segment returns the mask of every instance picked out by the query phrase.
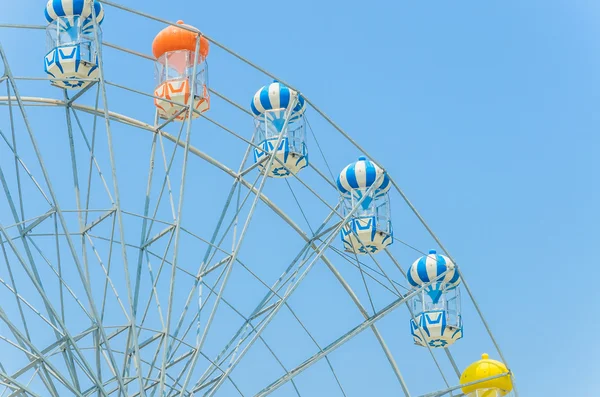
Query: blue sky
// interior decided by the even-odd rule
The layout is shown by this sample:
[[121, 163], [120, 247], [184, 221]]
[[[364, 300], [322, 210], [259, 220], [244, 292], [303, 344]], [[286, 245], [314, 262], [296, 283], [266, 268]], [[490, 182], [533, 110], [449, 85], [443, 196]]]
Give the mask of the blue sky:
[[[191, 1], [151, 2], [124, 0], [119, 3], [174, 21], [180, 18], [297, 87], [348, 132], [394, 177], [458, 262], [515, 373], [521, 396], [596, 396], [599, 346], [593, 331], [598, 328], [598, 266], [594, 257], [600, 241], [600, 213], [599, 156], [600, 42], [597, 24], [600, 8], [595, 0], [532, 0], [437, 2], [427, 1], [349, 2], [308, 0], [303, 2], [195, 2]], [[209, 57], [211, 85], [246, 106], [253, 91], [270, 80], [215, 50]], [[153, 34], [163, 27], [106, 7], [104, 39], [149, 54]], [[0, 36], [16, 75], [38, 75], [42, 64], [31, 64], [32, 50], [20, 57], [21, 48], [43, 48], [43, 34], [0, 29]], [[471, 309], [464, 340], [456, 346], [461, 368], [485, 350], [492, 352]], [[25, 0], [5, 4], [0, 19], [3, 23], [43, 24], [43, 1]], [[149, 91], [148, 73], [131, 70], [123, 54], [107, 51], [107, 72], [123, 83]], [[393, 197], [395, 232], [408, 242], [416, 241], [423, 250], [430, 248], [422, 230], [404, 209], [399, 197]], [[342, 145], [332, 130], [320, 140], [335, 173], [359, 154]], [[398, 350], [400, 369], [428, 359], [425, 351], [413, 350], [405, 354]], [[396, 335], [389, 331], [385, 339], [409, 338], [406, 314], [388, 327], [400, 327]], [[130, 102], [127, 113], [152, 121], [142, 105]], [[358, 354], [362, 345], [350, 346], [342, 354]], [[227, 112], [214, 109], [215, 119], [227, 120]], [[45, 86], [36, 96], [59, 95]], [[373, 362], [384, 371], [385, 360], [378, 356]], [[318, 286], [335, 280], [312, 280]], [[411, 374], [421, 383], [428, 376]], [[393, 395], [387, 388], [374, 395]], [[126, 107], [119, 98], [111, 102]], [[325, 124], [315, 120], [315, 129]], [[146, 154], [138, 159], [146, 165]], [[412, 261], [406, 253], [405, 266]], [[33, 85], [27, 95], [35, 95]]]

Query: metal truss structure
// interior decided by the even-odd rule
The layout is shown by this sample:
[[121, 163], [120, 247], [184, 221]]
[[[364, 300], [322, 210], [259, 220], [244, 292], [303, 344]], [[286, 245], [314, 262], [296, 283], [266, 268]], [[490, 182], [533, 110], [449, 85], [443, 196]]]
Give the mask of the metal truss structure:
[[[357, 363], [368, 364], [369, 358], [360, 358], [362, 348], [350, 349], [347, 345], [364, 342], [367, 349], [376, 348], [379, 368], [386, 368], [389, 384], [382, 390], [373, 385], [374, 395], [459, 396], [460, 369], [450, 349], [416, 348], [407, 353], [389, 338], [411, 341], [407, 323], [414, 314], [407, 302], [422, 289], [407, 288], [405, 271], [410, 260], [430, 248], [416, 249], [409, 243], [411, 230], [397, 232], [397, 243], [380, 254], [357, 257], [339, 249], [339, 230], [359, 207], [342, 216], [333, 174], [326, 159], [327, 148], [314, 133], [310, 168], [286, 180], [271, 179], [260, 173], [249, 157], [256, 146], [251, 140], [252, 113], [229, 96], [210, 86], [216, 111], [179, 123], [172, 119], [142, 121], [144, 115], [128, 115], [133, 101], [152, 111], [152, 94], [119, 81], [119, 74], [110, 72], [111, 55], [152, 68], [153, 57], [104, 41], [100, 46], [100, 77], [82, 90], [73, 92], [49, 86], [48, 80], [40, 75], [22, 77], [0, 42], [0, 136], [0, 177], [2, 196], [0, 207], [0, 396], [214, 396], [319, 395], [306, 384], [330, 391], [322, 395], [355, 396], [350, 360], [334, 356], [346, 347]], [[310, 114], [347, 148], [366, 154], [365, 149], [306, 97]], [[412, 216], [433, 243], [448, 253], [392, 177], [395, 210], [404, 203], [405, 218]], [[206, 35], [224, 56], [273, 80], [273, 75]], [[463, 275], [463, 284], [476, 315], [504, 363], [500, 350]], [[405, 372], [427, 360], [430, 384], [415, 386]], [[165, 25], [174, 23], [107, 1], [101, 2], [110, 9]], [[1, 24], [1, 29], [19, 32], [26, 30], [43, 38], [44, 26]], [[381, 320], [401, 310], [406, 314], [391, 324], [398, 332], [386, 332]], [[339, 303], [341, 315], [350, 319], [342, 324], [330, 308]], [[51, 95], [34, 95], [42, 84]], [[410, 394], [410, 385], [429, 392]], [[248, 127], [227, 126], [233, 119]], [[266, 156], [267, 169], [277, 159]], [[423, 356], [414, 362], [415, 349]]]

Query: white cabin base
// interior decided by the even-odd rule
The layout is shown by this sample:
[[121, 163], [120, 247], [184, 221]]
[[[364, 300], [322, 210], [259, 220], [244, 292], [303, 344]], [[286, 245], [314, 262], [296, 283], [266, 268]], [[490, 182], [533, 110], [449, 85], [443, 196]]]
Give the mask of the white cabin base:
[[[154, 99], [155, 106], [158, 108], [159, 116], [164, 119], [170, 119], [184, 108], [184, 106], [189, 104], [190, 100], [190, 87], [187, 79], [171, 80], [158, 86], [155, 90], [154, 95], [159, 98]], [[194, 95], [193, 108], [202, 114], [210, 108], [210, 101], [207, 88], [204, 85], [202, 95]], [[187, 119], [187, 112], [185, 110], [175, 118], [175, 120], [182, 121]], [[192, 116], [193, 120], [201, 115], [193, 111]]]
[[96, 55], [90, 62], [89, 46], [83, 45], [83, 52], [81, 44], [58, 47], [48, 53], [45, 57], [44, 67], [46, 72], [52, 79], [52, 83], [59, 87], [69, 89], [80, 89], [90, 84], [99, 77], [99, 72]]
[[352, 218], [342, 229], [340, 233], [344, 246], [345, 251], [360, 254], [374, 254], [382, 250], [389, 245], [393, 243], [393, 233], [381, 230], [377, 230], [376, 219], [375, 217]]
[[301, 152], [291, 149], [288, 137], [282, 138], [276, 152], [274, 147], [277, 142], [278, 138], [272, 138], [264, 140], [258, 145], [260, 149], [254, 148], [254, 157], [255, 163], [262, 161], [264, 162], [257, 167], [264, 173], [266, 164], [269, 160], [265, 159], [271, 153], [275, 151], [275, 157], [270, 168], [267, 172], [269, 177], [278, 178], [286, 178], [294, 175], [304, 168], [308, 166], [308, 154], [303, 144]]
[[452, 344], [463, 337], [463, 329], [460, 317], [457, 325], [453, 324], [448, 324], [446, 311], [441, 310], [437, 311], [431, 311], [422, 313], [416, 316], [415, 321], [411, 319], [411, 331], [415, 344], [426, 347], [428, 345], [434, 348], [443, 348]]

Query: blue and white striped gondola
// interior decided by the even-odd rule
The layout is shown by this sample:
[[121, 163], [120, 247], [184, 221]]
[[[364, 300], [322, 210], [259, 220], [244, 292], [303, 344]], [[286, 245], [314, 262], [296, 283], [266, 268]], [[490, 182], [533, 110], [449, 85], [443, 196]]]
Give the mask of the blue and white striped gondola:
[[378, 166], [362, 155], [358, 161], [350, 164], [342, 170], [337, 179], [337, 186], [346, 204], [345, 209], [350, 210], [362, 199], [359, 208], [352, 217], [341, 230], [341, 237], [346, 251], [362, 254], [375, 253], [393, 243], [393, 232], [389, 215], [389, 205], [387, 193], [391, 185], [388, 175]]
[[408, 282], [415, 289], [431, 283], [423, 289], [423, 293], [414, 299], [416, 312], [415, 319], [411, 319], [411, 333], [416, 344], [423, 346], [428, 344], [432, 347], [446, 347], [462, 337], [463, 333], [462, 319], [460, 313], [459, 296], [456, 291], [451, 298], [447, 295], [451, 292], [456, 290], [461, 281], [459, 273], [454, 264], [447, 256], [437, 254], [435, 250], [430, 250], [428, 255], [420, 257], [411, 266], [407, 273]]
[[[268, 175], [272, 177], [287, 177], [297, 173], [308, 165], [308, 155], [305, 140], [304, 113], [306, 109], [305, 99], [297, 91], [293, 90], [276, 81], [259, 89], [252, 99], [250, 109], [255, 116], [256, 131], [255, 138], [258, 148], [254, 149], [254, 162], [264, 161], [259, 167], [264, 173], [264, 164], [269, 160], [263, 160], [270, 153], [275, 152], [275, 159]], [[284, 135], [276, 149], [275, 147], [280, 135]]]
[[92, 6], [90, 0], [49, 0], [45, 9], [45, 16], [48, 23], [47, 33], [51, 42], [49, 50], [45, 57], [45, 71], [52, 78], [53, 84], [63, 88], [81, 88], [91, 83], [91, 81], [82, 81], [82, 79], [96, 79], [99, 73], [96, 46], [94, 42], [94, 15], [98, 24], [98, 35], [102, 35], [99, 26], [104, 21], [104, 10], [101, 3], [94, 1]]

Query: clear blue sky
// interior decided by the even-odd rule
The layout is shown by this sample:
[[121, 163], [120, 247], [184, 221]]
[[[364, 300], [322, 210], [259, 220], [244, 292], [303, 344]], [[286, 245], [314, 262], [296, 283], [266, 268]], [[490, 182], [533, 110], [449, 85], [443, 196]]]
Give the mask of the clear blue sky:
[[[299, 88], [335, 120], [390, 172], [457, 260], [516, 375], [521, 396], [597, 396], [600, 346], [594, 333], [600, 325], [598, 308], [600, 271], [595, 256], [600, 244], [599, 126], [600, 71], [600, 4], [593, 0], [424, 1], [352, 2], [307, 0], [302, 2], [161, 1], [121, 0], [122, 4], [174, 21], [180, 18]], [[247, 105], [253, 90], [269, 80], [216, 52], [209, 57], [211, 85]], [[150, 54], [152, 35], [163, 27], [106, 7], [105, 40]], [[405, 312], [391, 321], [386, 334], [401, 368], [409, 371], [409, 384], [421, 391], [427, 375], [410, 373], [411, 362], [428, 361], [427, 352], [413, 347], [408, 353], [395, 345], [394, 338], [409, 339]], [[28, 33], [16, 41], [16, 31], [0, 30], [0, 35], [17, 75], [40, 74], [42, 62], [33, 66], [15, 59], [20, 47], [43, 51], [43, 35]], [[465, 338], [456, 345], [459, 366], [464, 367], [486, 349], [495, 358], [471, 309], [465, 323]], [[43, 0], [25, 0], [3, 4], [0, 22], [43, 24]], [[398, 198], [394, 197], [395, 233], [408, 242], [417, 241], [420, 249], [429, 249], [427, 239], [410, 234], [416, 225]], [[358, 156], [358, 152], [336, 152], [332, 131], [322, 141], [335, 172]], [[152, 86], [136, 71], [124, 71], [122, 82], [147, 90]], [[390, 387], [395, 385], [381, 355], [372, 364], [386, 374]], [[111, 52], [112, 74], [117, 63], [126, 69], [124, 56]], [[130, 104], [130, 115], [142, 114], [147, 103]], [[343, 357], [361, 356], [350, 344]], [[226, 121], [226, 113], [214, 109], [214, 116]], [[394, 395], [387, 388], [371, 395]], [[357, 391], [369, 378], [354, 382]], [[404, 254], [406, 266], [412, 256]], [[139, 159], [146, 165], [146, 153]], [[126, 32], [122, 24], [132, 25]]]

